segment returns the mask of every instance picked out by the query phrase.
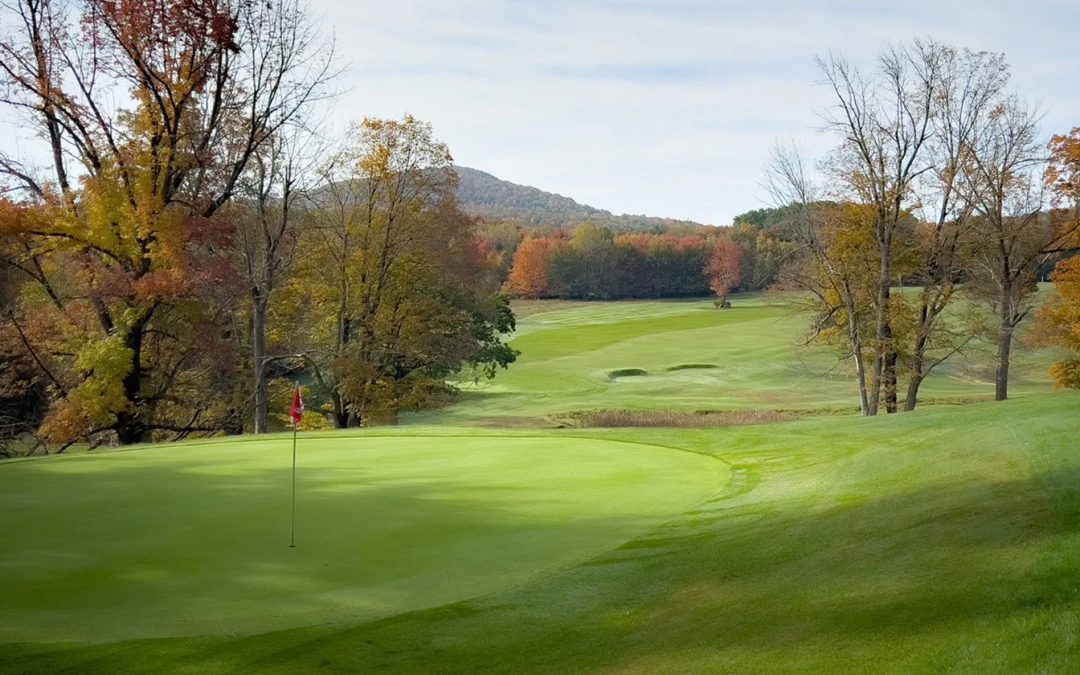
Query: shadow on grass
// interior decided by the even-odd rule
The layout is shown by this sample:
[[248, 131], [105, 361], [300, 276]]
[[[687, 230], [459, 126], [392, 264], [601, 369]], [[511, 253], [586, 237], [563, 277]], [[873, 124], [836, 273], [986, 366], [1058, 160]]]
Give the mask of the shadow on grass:
[[[369, 622], [349, 629], [307, 628], [231, 640], [217, 638], [188, 642], [152, 640], [36, 654], [31, 647], [6, 648], [13, 669], [47, 670], [62, 666], [94, 671], [95, 660], [119, 650], [131, 657], [124, 663], [150, 671], [164, 664], [192, 669], [294, 672], [315, 668], [346, 672], [380, 669], [407, 672], [557, 672], [591, 670], [694, 670], [712, 662], [720, 670], [833, 668], [884, 659], [901, 669], [930, 663], [942, 645], [967, 644], [971, 631], [991, 630], [993, 648], [1023, 654], [1023, 637], [1009, 632], [1011, 618], [1080, 602], [1077, 556], [1046, 553], [1080, 529], [1080, 498], [1073, 486], [1080, 485], [1080, 469], [1064, 468], [1036, 478], [1001, 481], [934, 482], [905, 493], [872, 498], [851, 496], [749, 501], [762, 476], [737, 476], [726, 499], [715, 500], [683, 518], [578, 567], [521, 589]], [[466, 518], [483, 518], [484, 527], [500, 527], [498, 520], [471, 505], [461, 505]], [[992, 649], [978, 654], [984, 662], [998, 655]], [[919, 647], [927, 634], [933, 636], [933, 647]]]
[[[656, 513], [605, 512], [595, 500], [578, 503], [581, 494], [518, 478], [504, 482], [483, 476], [485, 466], [447, 478], [436, 470], [412, 470], [405, 479], [351, 463], [300, 469], [297, 517], [298, 549], [289, 549], [290, 470], [257, 470], [236, 462], [216, 473], [186, 467], [172, 455], [163, 466], [143, 456], [140, 466], [112, 456], [107, 463], [97, 458], [78, 458], [8, 467], [0, 507], [9, 514], [0, 546], [0, 641], [105, 641], [152, 635], [243, 634], [332, 621], [352, 623], [472, 597], [564, 567], [632, 537], [656, 523]], [[0, 671], [6, 670], [12, 647], [0, 647]]]

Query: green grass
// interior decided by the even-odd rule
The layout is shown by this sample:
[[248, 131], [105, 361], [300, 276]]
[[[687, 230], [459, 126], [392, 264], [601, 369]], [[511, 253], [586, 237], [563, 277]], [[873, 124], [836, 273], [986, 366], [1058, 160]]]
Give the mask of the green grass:
[[[807, 316], [795, 312], [782, 296], [736, 295], [731, 310], [717, 311], [711, 301], [552, 302], [545, 313], [543, 301], [530, 301], [512, 345], [522, 353], [518, 362], [489, 382], [467, 383], [460, 402], [444, 410], [413, 414], [407, 417], [421, 423], [494, 426], [533, 426], [549, 424], [565, 413], [602, 409], [655, 409], [659, 407], [688, 411], [753, 409], [858, 412], [858, 399], [850, 362], [840, 361], [830, 348], [802, 345], [808, 326]], [[925, 405], [993, 399], [994, 358], [991, 347], [980, 343], [938, 368], [925, 383], [920, 396]], [[1018, 397], [1052, 391], [1047, 372], [1054, 353], [1025, 347], [1022, 338], [1012, 368], [1011, 395]], [[636, 377], [611, 376], [632, 370]]]
[[573, 438], [557, 444], [536, 437], [305, 437], [300, 462], [299, 548], [288, 549], [290, 440], [218, 442], [17, 463], [0, 471], [2, 510], [22, 516], [7, 523], [0, 549], [0, 616], [20, 618], [0, 624], [0, 643], [37, 639], [101, 641], [210, 633], [252, 633], [325, 622], [368, 620], [482, 595], [582, 561], [618, 545], [709, 497], [726, 479], [727, 469], [717, 461], [664, 448]]
[[[301, 434], [298, 548], [288, 549], [290, 437], [278, 436], [200, 442], [0, 463], [0, 673], [310, 672], [519, 673], [532, 672], [1080, 672], [1080, 393], [1052, 393], [1041, 370], [1049, 354], [1022, 353], [1015, 401], [958, 406], [932, 405], [910, 414], [873, 418], [817, 416], [791, 422], [727, 428], [512, 429], [476, 426], [534, 420], [563, 411], [603, 408], [725, 409], [847, 407], [852, 385], [843, 375], [811, 376], [833, 356], [793, 347], [801, 323], [784, 308], [753, 299], [722, 313], [696, 302], [568, 304], [526, 318], [517, 346], [527, 354], [483, 393], [423, 419], [442, 423], [356, 432]], [[986, 363], [976, 353], [927, 385], [935, 402], [984, 397], [993, 387], [973, 373]], [[610, 380], [607, 374], [630, 367], [649, 374]]]

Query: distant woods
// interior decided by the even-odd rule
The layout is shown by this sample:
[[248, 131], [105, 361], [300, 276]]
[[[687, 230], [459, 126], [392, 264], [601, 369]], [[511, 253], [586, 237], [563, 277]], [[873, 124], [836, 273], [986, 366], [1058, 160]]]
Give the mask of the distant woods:
[[586, 222], [569, 231], [528, 230], [504, 222], [483, 227], [480, 234], [500, 257], [506, 273], [506, 291], [515, 297], [532, 298], [609, 299], [701, 297], [716, 294], [724, 300], [733, 290], [762, 290], [771, 284], [795, 245], [785, 230], [784, 209], [777, 209], [775, 221], [766, 225], [738, 219], [733, 227], [678, 227], [657, 232], [615, 233], [603, 226]]

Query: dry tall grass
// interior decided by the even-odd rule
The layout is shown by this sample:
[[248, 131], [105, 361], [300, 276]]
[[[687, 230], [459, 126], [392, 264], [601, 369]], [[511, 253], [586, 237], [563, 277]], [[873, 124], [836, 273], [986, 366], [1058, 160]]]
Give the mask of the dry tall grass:
[[577, 413], [571, 416], [573, 426], [613, 428], [620, 427], [675, 427], [679, 428], [718, 427], [781, 422], [796, 419], [796, 415], [789, 412], [764, 410], [712, 411], [694, 412], [663, 410], [602, 410]]

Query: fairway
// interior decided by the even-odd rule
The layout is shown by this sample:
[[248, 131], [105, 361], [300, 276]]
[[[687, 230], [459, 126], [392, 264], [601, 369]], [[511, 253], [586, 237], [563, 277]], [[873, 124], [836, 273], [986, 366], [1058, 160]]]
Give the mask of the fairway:
[[[738, 294], [731, 309], [718, 311], [710, 300], [550, 303], [555, 309], [548, 311], [544, 301], [527, 303], [512, 346], [522, 352], [518, 362], [490, 382], [462, 383], [468, 394], [448, 409], [411, 414], [407, 418], [426, 423], [495, 426], [543, 426], [561, 423], [569, 412], [610, 409], [705, 411], [726, 410], [782, 410], [858, 414], [858, 399], [850, 360], [842, 360], [827, 346], [805, 343], [810, 319], [784, 294]], [[994, 347], [974, 340], [966, 350], [936, 369], [922, 386], [921, 399], [924, 405], [993, 399]], [[1055, 353], [1026, 346], [1013, 352], [1011, 393], [1014, 397], [1053, 391], [1047, 372]]]
[[722, 489], [728, 470], [715, 459], [662, 447], [575, 438], [384, 437], [367, 435], [301, 439], [297, 549], [288, 548], [290, 439], [227, 441], [12, 463], [0, 467], [0, 511], [21, 514], [6, 524], [0, 548], [0, 644], [30, 640], [103, 642], [139, 637], [253, 633], [304, 625], [356, 622], [464, 600], [528, 581], [598, 555], [685, 511]]

